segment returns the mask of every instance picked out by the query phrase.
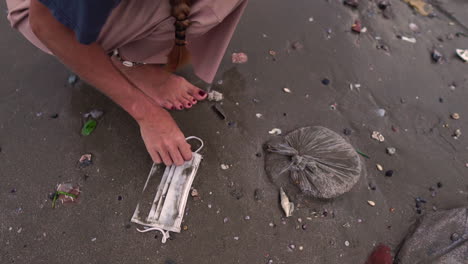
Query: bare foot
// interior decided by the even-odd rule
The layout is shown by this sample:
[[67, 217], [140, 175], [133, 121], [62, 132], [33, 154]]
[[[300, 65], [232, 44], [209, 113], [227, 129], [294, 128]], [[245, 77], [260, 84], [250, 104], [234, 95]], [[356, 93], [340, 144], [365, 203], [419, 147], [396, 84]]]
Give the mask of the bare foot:
[[155, 102], [159, 105], [170, 110], [190, 108], [199, 101], [204, 100], [207, 96], [206, 92], [191, 84], [184, 78], [168, 72], [164, 70], [161, 66], [152, 64], [140, 65], [132, 67], [126, 67], [119, 61], [114, 58], [111, 58], [114, 64], [130, 81], [147, 95]]

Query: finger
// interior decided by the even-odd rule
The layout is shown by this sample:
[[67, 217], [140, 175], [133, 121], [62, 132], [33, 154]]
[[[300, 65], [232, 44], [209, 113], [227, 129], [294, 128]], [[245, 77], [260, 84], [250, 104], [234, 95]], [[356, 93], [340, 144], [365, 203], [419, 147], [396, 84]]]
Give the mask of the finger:
[[182, 156], [185, 161], [188, 161], [192, 159], [192, 153], [190, 144], [184, 141], [183, 143], [178, 146], [179, 150]]
[[163, 149], [158, 151], [159, 155], [166, 166], [171, 166], [173, 162], [172, 161], [169, 154], [168, 153], [165, 149]]
[[173, 146], [169, 151], [171, 158], [175, 165], [179, 166], [183, 164], [184, 162], [184, 161], [179, 150], [176, 146]]
[[162, 162], [162, 161], [157, 151], [156, 150], [152, 150], [151, 152], [150, 150], [150, 155], [154, 163], [159, 164], [163, 163]]

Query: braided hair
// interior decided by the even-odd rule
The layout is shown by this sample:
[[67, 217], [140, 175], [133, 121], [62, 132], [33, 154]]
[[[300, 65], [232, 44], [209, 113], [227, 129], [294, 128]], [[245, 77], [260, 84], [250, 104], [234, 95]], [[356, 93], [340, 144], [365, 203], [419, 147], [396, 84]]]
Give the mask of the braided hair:
[[180, 67], [186, 64], [190, 61], [190, 55], [188, 50], [186, 47], [186, 31], [190, 24], [191, 23], [188, 17], [190, 13], [192, 2], [192, 0], [170, 0], [171, 10], [171, 14], [176, 20], [174, 24], [175, 28], [175, 42], [173, 47], [168, 56], [168, 61], [166, 67], [167, 70], [172, 72], [176, 70]]

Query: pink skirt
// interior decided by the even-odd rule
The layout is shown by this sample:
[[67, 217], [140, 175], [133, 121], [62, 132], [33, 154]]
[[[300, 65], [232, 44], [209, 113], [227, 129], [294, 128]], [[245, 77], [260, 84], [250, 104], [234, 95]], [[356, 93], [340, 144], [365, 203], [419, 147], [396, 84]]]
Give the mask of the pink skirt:
[[[174, 19], [170, 14], [170, 7], [169, 0], [122, 0], [120, 4], [114, 9], [103, 28], [97, 41], [108, 53], [118, 49], [120, 56], [126, 60], [134, 62], [154, 64], [166, 64], [167, 56], [174, 43]], [[212, 83], [225, 52], [247, 3], [247, 0], [195, 0], [191, 10], [190, 19], [192, 23], [187, 32], [187, 45], [192, 57], [192, 64], [196, 75], [206, 82]], [[35, 36], [30, 27], [29, 20], [29, 10], [30, 0], [6, 0], [8, 8], [8, 18], [12, 27], [18, 30], [33, 44], [47, 53], [52, 54], [44, 44]]]

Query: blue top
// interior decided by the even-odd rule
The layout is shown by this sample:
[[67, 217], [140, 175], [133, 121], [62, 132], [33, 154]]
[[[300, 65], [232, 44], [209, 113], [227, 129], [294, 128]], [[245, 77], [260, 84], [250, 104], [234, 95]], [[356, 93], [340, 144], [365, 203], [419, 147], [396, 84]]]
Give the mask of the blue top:
[[96, 41], [100, 33], [100, 32], [111, 12], [120, 2], [122, 0], [38, 0], [49, 8], [54, 17], [61, 23], [74, 31], [79, 42], [83, 44], [90, 44]]

